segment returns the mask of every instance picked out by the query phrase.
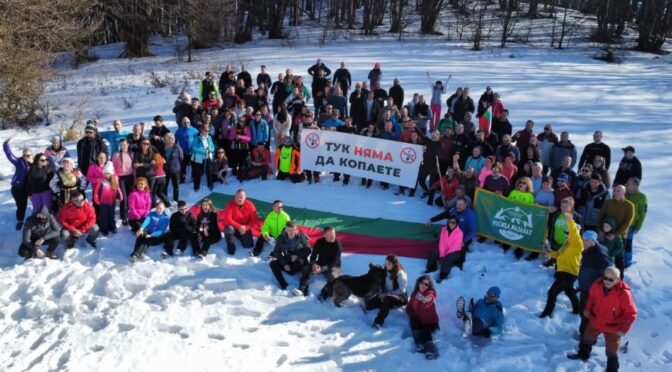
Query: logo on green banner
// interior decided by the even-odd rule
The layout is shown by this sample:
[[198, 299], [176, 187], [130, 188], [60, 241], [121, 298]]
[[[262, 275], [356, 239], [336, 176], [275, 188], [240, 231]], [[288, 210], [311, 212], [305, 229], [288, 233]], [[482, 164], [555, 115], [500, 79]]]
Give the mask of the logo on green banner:
[[477, 218], [478, 234], [506, 244], [541, 253], [545, 239], [548, 216], [548, 209], [537, 205], [529, 205], [516, 202], [479, 188], [476, 193], [475, 202], [475, 210]]

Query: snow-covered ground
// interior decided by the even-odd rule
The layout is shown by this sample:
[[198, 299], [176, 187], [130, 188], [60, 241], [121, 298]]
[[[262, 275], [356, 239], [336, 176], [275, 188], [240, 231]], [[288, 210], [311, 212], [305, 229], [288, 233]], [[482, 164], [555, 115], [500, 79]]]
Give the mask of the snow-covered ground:
[[[220, 243], [203, 263], [186, 257], [159, 261], [159, 246], [150, 250], [151, 261], [131, 265], [127, 263], [134, 239], [124, 227], [118, 235], [100, 240], [96, 252], [82, 245], [67, 254], [63, 261], [24, 261], [15, 255], [21, 235], [14, 231], [14, 205], [8, 188], [13, 168], [3, 156], [0, 161], [0, 369], [11, 371], [36, 370], [106, 371], [297, 370], [361, 370], [400, 371], [420, 368], [427, 371], [600, 370], [605, 366], [604, 348], [596, 348], [590, 363], [567, 361], [564, 354], [577, 346], [578, 318], [569, 313], [569, 302], [561, 295], [554, 319], [537, 319], [553, 276], [551, 270], [541, 268], [538, 262], [517, 261], [491, 244], [475, 244], [463, 271], [454, 271], [449, 279], [438, 286], [438, 309], [442, 328], [436, 335], [440, 357], [433, 362], [414, 352], [405, 314], [394, 310], [380, 332], [369, 328], [375, 314], [363, 314], [354, 298], [343, 308], [315, 301], [314, 295], [325, 281], [315, 280], [310, 298], [295, 298], [278, 289], [266, 262], [248, 257], [244, 249], [229, 258]], [[159, 114], [171, 120], [174, 97], [169, 88], [153, 89], [148, 82], [149, 72], [179, 76], [218, 72], [228, 63], [248, 62], [255, 75], [260, 64], [266, 64], [273, 78], [287, 67], [301, 74], [320, 56], [333, 69], [345, 60], [355, 80], [362, 81], [376, 60], [382, 63], [385, 87], [398, 76], [409, 100], [413, 92], [431, 94], [424, 72], [429, 70], [434, 80], [454, 75], [448, 90], [470, 85], [475, 101], [488, 84], [501, 94], [517, 130], [529, 119], [535, 120], [538, 131], [546, 121], [553, 123], [556, 132], [568, 130], [579, 149], [591, 141], [591, 132], [600, 128], [613, 151], [613, 172], [622, 156], [621, 147], [633, 145], [644, 166], [642, 189], [651, 202], [647, 220], [635, 243], [635, 265], [625, 273], [639, 308], [639, 318], [624, 341], [629, 341], [629, 352], [621, 355], [622, 370], [661, 371], [672, 369], [672, 288], [669, 277], [672, 266], [672, 254], [668, 246], [672, 233], [668, 218], [672, 202], [667, 188], [672, 172], [668, 166], [672, 141], [669, 108], [672, 104], [671, 58], [631, 53], [623, 64], [612, 65], [589, 59], [585, 50], [556, 51], [515, 46], [502, 51], [474, 52], [432, 40], [379, 41], [335, 42], [323, 48], [310, 44], [287, 49], [275, 42], [260, 42], [236, 48], [199, 51], [193, 64], [181, 63], [162, 45], [156, 45], [157, 58], [129, 60], [104, 59], [76, 70], [62, 70], [63, 78], [50, 86], [44, 99], [51, 104], [53, 125], [24, 132], [11, 130], [0, 132], [0, 141], [11, 135], [16, 152], [24, 145], [41, 151], [62, 123], [70, 125], [80, 104], [85, 103], [84, 119], [99, 114], [104, 128], [110, 128], [112, 119], [120, 118], [128, 126]], [[254, 181], [244, 184], [249, 196], [267, 201], [282, 199], [285, 204], [346, 214], [422, 222], [439, 210], [420, 199], [395, 196], [391, 190], [363, 189], [355, 182], [346, 188], [327, 177], [318, 185]], [[485, 343], [463, 339], [453, 306], [459, 295], [479, 297], [492, 285], [500, 285], [507, 322], [502, 336]], [[369, 262], [382, 263], [383, 256], [347, 255], [343, 261], [343, 273], [364, 274]], [[412, 283], [423, 270], [424, 260], [402, 259]], [[182, 189], [182, 197], [193, 203], [207, 194]], [[118, 46], [108, 46], [97, 50], [103, 56], [118, 56]], [[232, 193], [239, 185], [233, 178], [228, 186], [218, 186], [217, 191]], [[197, 80], [189, 80], [189, 91], [195, 93]], [[125, 110], [123, 98], [134, 104]]]

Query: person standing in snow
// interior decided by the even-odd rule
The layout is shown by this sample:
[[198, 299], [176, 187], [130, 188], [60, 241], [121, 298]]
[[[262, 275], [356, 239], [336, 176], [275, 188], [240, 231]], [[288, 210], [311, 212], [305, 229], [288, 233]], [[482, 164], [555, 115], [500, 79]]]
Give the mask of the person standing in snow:
[[585, 146], [581, 156], [579, 160], [579, 168], [587, 164], [592, 165], [596, 156], [602, 156], [605, 160], [604, 168], [608, 170], [610, 165], [611, 159], [611, 150], [609, 146], [601, 141], [603, 135], [601, 130], [598, 130], [593, 133], [593, 138], [594, 142], [589, 144]]
[[336, 70], [334, 74], [332, 84], [335, 86], [337, 83], [341, 88], [343, 96], [347, 96], [350, 86], [351, 88], [352, 82], [351, 75], [349, 71], [346, 67], [345, 62], [341, 62], [340, 68]]
[[635, 177], [641, 181], [642, 177], [642, 168], [641, 163], [635, 155], [635, 150], [633, 146], [628, 146], [622, 149], [624, 155], [620, 162], [616, 175], [613, 182], [614, 185], [625, 185], [628, 179]]
[[613, 266], [605, 269], [602, 278], [595, 281], [590, 288], [589, 296], [583, 315], [590, 320], [580, 341], [578, 353], [567, 354], [568, 359], [587, 361], [590, 357], [592, 347], [596, 342], [599, 335], [604, 334], [607, 363], [606, 372], [616, 372], [620, 368], [618, 357], [621, 339], [631, 328], [637, 317], [637, 310], [630, 288], [624, 281], [619, 279], [620, 271]]
[[408, 303], [407, 284], [407, 275], [397, 256], [395, 255], [388, 255], [385, 260], [385, 267], [386, 273], [385, 280], [378, 294], [371, 298], [366, 300], [365, 309], [368, 310], [379, 309], [378, 313], [372, 325], [373, 328], [380, 329], [389, 313], [392, 309], [406, 305]]
[[579, 234], [579, 229], [576, 223], [572, 212], [568, 211], [563, 214], [568, 234], [562, 246], [557, 252], [557, 264], [556, 268], [555, 279], [548, 291], [547, 301], [544, 309], [538, 317], [543, 318], [552, 316], [553, 311], [555, 307], [557, 297], [562, 290], [570, 300], [572, 307], [572, 313], [577, 314], [580, 312], [579, 301], [574, 288], [574, 283], [578, 277], [579, 271], [579, 265], [581, 260], [583, 248], [583, 243]]
[[470, 299], [469, 307], [467, 312], [465, 312], [465, 301], [464, 297], [459, 297], [457, 303], [457, 318], [464, 320], [464, 334], [488, 338], [492, 336], [501, 334], [504, 321], [503, 306], [499, 300], [501, 293], [500, 287], [494, 286], [488, 289], [484, 298], [479, 300], [474, 304], [473, 298]]
[[381, 66], [380, 62], [376, 62], [373, 69], [371, 70], [370, 71], [367, 78], [369, 79], [369, 87], [371, 91], [374, 91], [380, 88], [380, 86], [382, 79], [382, 75]]
[[8, 160], [14, 165], [15, 169], [11, 183], [11, 193], [16, 205], [16, 230], [20, 230], [22, 228], [28, 203], [28, 195], [26, 191], [26, 176], [33, 161], [33, 151], [28, 148], [24, 148], [22, 151], [22, 158], [17, 158], [12, 151], [10, 145], [11, 138], [9, 138], [3, 142], [3, 149]]
[[108, 149], [105, 143], [99, 136], [96, 127], [89, 123], [85, 128], [85, 137], [78, 141], [77, 146], [77, 154], [78, 158], [77, 165], [84, 175], [88, 174], [89, 165], [96, 162], [97, 157], [100, 152], [108, 153]]
[[414, 290], [411, 295], [406, 310], [409, 320], [417, 352], [424, 352], [427, 359], [434, 359], [436, 356], [436, 349], [432, 339], [432, 333], [439, 328], [439, 320], [436, 308], [436, 298], [437, 294], [434, 288], [434, 284], [430, 275], [422, 275], [417, 279]]
[[640, 179], [633, 177], [626, 182], [626, 199], [630, 201], [635, 207], [635, 213], [634, 218], [628, 230], [625, 242], [624, 263], [625, 267], [632, 265], [633, 251], [633, 240], [635, 235], [639, 233], [645, 220], [648, 208], [648, 203], [646, 195], [639, 191]]
[[41, 210], [42, 206], [47, 206], [50, 213], [53, 211], [52, 202], [53, 204], [53, 192], [50, 187], [50, 182], [54, 176], [55, 171], [49, 163], [49, 161], [46, 155], [40, 153], [35, 156], [35, 160], [31, 165], [26, 175], [26, 191], [32, 203], [33, 209], [33, 214], [37, 214]]
[[99, 206], [99, 224], [101, 235], [107, 236], [109, 232], [116, 233], [117, 229], [115, 215], [115, 210], [118, 200], [122, 201], [123, 197], [117, 176], [115, 175], [113, 163], [109, 162], [104, 165], [103, 177], [97, 182], [93, 192], [93, 199], [95, 204]]
[[445, 85], [441, 80], [437, 80], [433, 85], [431, 82], [431, 77], [428, 71], [427, 74], [428, 83], [429, 83], [432, 90], [432, 96], [430, 102], [430, 106], [432, 114], [429, 127], [431, 132], [438, 123], [441, 117], [441, 103], [442, 105], [441, 95], [446, 93], [446, 87], [450, 78], [446, 79]]
[[589, 230], [583, 232], [582, 236], [583, 250], [578, 280], [580, 295], [580, 301], [581, 321], [579, 329], [580, 335], [584, 335], [585, 328], [588, 323], [588, 318], [584, 313], [588, 299], [591, 286], [602, 274], [607, 267], [611, 264], [607, 248], [598, 242], [598, 235], [595, 231]]

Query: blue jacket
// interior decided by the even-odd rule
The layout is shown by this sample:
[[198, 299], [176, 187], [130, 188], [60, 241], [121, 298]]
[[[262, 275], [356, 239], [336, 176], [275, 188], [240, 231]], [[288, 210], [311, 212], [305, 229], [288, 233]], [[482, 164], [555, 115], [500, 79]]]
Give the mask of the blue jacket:
[[258, 144], [260, 141], [265, 143], [269, 141], [270, 135], [270, 129], [266, 120], [262, 119], [258, 121], [254, 120], [250, 121], [251, 143], [253, 146]]
[[119, 143], [122, 138], [126, 138], [131, 133], [123, 130], [118, 133], [114, 131], [106, 131], [100, 133], [101, 137], [106, 140], [109, 144], [110, 154], [114, 155], [113, 154], [119, 151]]
[[183, 149], [179, 146], [175, 145], [170, 149], [164, 149], [164, 153], [162, 155], [166, 161], [164, 168], [167, 173], [176, 173], [180, 172], [181, 168], [181, 164], [184, 157]]
[[492, 335], [497, 335], [501, 333], [504, 320], [502, 304], [498, 301], [493, 303], [489, 303], [483, 299], [479, 299], [476, 304], [473, 312], [473, 316], [478, 317], [490, 331]]
[[482, 155], [478, 158], [473, 158], [475, 157], [471, 156], [466, 160], [465, 170], [470, 168], [474, 168], [476, 172], [476, 173], [480, 173], [481, 169], [484, 167], [485, 163], [485, 159]]
[[192, 142], [192, 147], [191, 160], [196, 163], [203, 164], [206, 158], [212, 160], [214, 153], [216, 150], [211, 136], [207, 135], [208, 148], [206, 149], [203, 144], [203, 142], [200, 135], [194, 138]]
[[602, 276], [606, 268], [611, 265], [611, 260], [606, 247], [600, 243], [596, 243], [596, 245], [588, 249], [583, 250], [578, 280], [579, 284], [579, 291], [584, 292], [588, 292], [593, 282]]
[[476, 234], [477, 230], [477, 220], [474, 212], [469, 206], [465, 210], [460, 213], [454, 207], [449, 211], [449, 215], [453, 215], [457, 216], [458, 220], [458, 225], [460, 229], [463, 233], [463, 241], [466, 242], [474, 238]]
[[155, 210], [152, 210], [144, 220], [141, 226], [143, 230], [150, 233], [152, 237], [159, 237], [165, 234], [167, 230], [169, 225], [170, 217], [165, 212], [159, 215]]
[[323, 124], [324, 127], [335, 128], [339, 127], [345, 124], [339, 119], [334, 119], [330, 118], [326, 120], [325, 120]]
[[3, 149], [8, 159], [15, 167], [15, 172], [12, 179], [11, 185], [17, 187], [24, 188], [26, 181], [26, 176], [30, 165], [25, 159], [21, 158], [16, 158], [12, 152], [11, 148], [9, 144], [5, 142], [3, 145]]
[[181, 148], [185, 155], [191, 155], [192, 149], [193, 140], [198, 134], [198, 130], [190, 126], [190, 127], [186, 128], [182, 127], [178, 128], [175, 134], [176, 139], [178, 144]]

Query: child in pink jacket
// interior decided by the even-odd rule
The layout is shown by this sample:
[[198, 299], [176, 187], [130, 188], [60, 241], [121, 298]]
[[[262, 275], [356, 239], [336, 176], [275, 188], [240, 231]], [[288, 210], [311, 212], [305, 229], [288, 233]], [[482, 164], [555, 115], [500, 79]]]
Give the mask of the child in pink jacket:
[[440, 273], [436, 283], [439, 283], [448, 277], [452, 268], [460, 259], [460, 253], [463, 243], [463, 234], [458, 225], [458, 220], [456, 216], [452, 215], [448, 217], [446, 226], [441, 229], [440, 238], [438, 246], [431, 251], [429, 255], [425, 273], [436, 271], [437, 267], [437, 260], [441, 263]]
[[[103, 172], [103, 176], [95, 185], [93, 192], [93, 199], [95, 204], [99, 206], [98, 216], [100, 232], [106, 237], [110, 232], [116, 233], [117, 231], [115, 216], [115, 209], [118, 200], [123, 200], [123, 196], [120, 189], [118, 179], [114, 173], [114, 168], [112, 163], [108, 162], [105, 166]], [[90, 166], [89, 173], [92, 168]]]
[[133, 232], [137, 232], [139, 229], [145, 217], [149, 214], [152, 205], [151, 196], [147, 179], [143, 177], [138, 177], [135, 181], [134, 190], [129, 194], [128, 207], [129, 208], [128, 212], [129, 224]]

